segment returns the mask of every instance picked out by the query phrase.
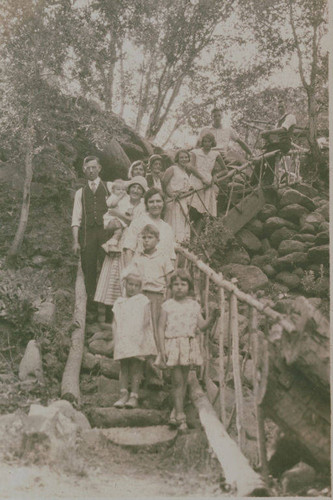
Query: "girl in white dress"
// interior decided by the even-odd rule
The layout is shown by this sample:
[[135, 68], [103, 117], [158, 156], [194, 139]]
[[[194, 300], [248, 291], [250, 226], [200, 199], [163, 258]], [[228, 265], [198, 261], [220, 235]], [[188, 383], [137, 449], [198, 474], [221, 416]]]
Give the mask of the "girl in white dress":
[[[118, 408], [136, 408], [138, 405], [138, 392], [143, 373], [144, 361], [146, 357], [157, 354], [153, 331], [150, 302], [148, 298], [141, 293], [142, 283], [143, 279], [137, 267], [131, 266], [125, 270], [123, 275], [124, 279], [125, 297], [119, 297], [114, 304], [113, 309], [114, 317], [112, 325], [115, 345], [114, 346], [114, 360], [120, 360], [120, 399], [113, 405]], [[129, 386], [132, 392], [129, 395]]]
[[178, 195], [185, 193], [190, 190], [190, 180], [186, 168], [190, 161], [190, 154], [185, 150], [178, 150], [175, 156], [175, 165], [170, 166], [166, 171], [162, 180], [165, 191], [168, 197], [166, 201], [165, 220], [173, 229], [176, 242], [181, 243], [190, 238], [189, 210], [188, 206], [190, 198], [176, 199]]
[[163, 303], [160, 315], [158, 331], [159, 335], [159, 355], [155, 363], [161, 367], [171, 367], [172, 391], [174, 407], [170, 417], [169, 424], [178, 426], [180, 430], [186, 430], [187, 426], [184, 411], [184, 399], [186, 390], [188, 374], [191, 366], [201, 366], [203, 361], [200, 349], [199, 331], [207, 329], [215, 320], [218, 314], [216, 309], [210, 318], [202, 319], [200, 304], [190, 297], [193, 290], [193, 282], [188, 272], [179, 268], [171, 277], [170, 284], [172, 298]]
[[[214, 135], [207, 133], [201, 138], [201, 148], [191, 151], [191, 164], [188, 169], [191, 171], [190, 181], [192, 188], [199, 191], [193, 195], [191, 202], [192, 214], [193, 216], [193, 208], [197, 214], [192, 218], [196, 221], [201, 219], [201, 214], [207, 214], [216, 217], [217, 213], [217, 208], [216, 193], [214, 186], [215, 174], [219, 171], [226, 168], [219, 152], [211, 149], [216, 145]], [[205, 187], [207, 189], [201, 189]]]

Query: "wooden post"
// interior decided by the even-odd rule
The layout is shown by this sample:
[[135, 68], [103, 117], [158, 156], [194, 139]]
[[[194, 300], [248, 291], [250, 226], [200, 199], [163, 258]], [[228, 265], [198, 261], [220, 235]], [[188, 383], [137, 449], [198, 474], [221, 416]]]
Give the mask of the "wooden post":
[[189, 375], [189, 391], [191, 399], [199, 414], [200, 420], [206, 434], [209, 443], [222, 467], [226, 481], [237, 493], [237, 497], [256, 496], [269, 496], [269, 493], [261, 477], [251, 468], [249, 463], [236, 444], [228, 435], [225, 428], [218, 418], [206, 395], [205, 395], [198, 382], [195, 372], [191, 371]]
[[[219, 391], [220, 413], [220, 418], [222, 421], [223, 425], [226, 425], [226, 415], [225, 396], [225, 392], [224, 353], [224, 338], [225, 308], [225, 302], [224, 291], [223, 287], [220, 287], [220, 307], [219, 330]], [[222, 273], [220, 273], [221, 280], [223, 278]]]
[[75, 307], [73, 321], [75, 328], [72, 333], [71, 344], [62, 379], [61, 390], [61, 397], [70, 401], [80, 402], [80, 387], [79, 382], [82, 358], [83, 356], [86, 313], [86, 292], [83, 273], [81, 265], [81, 261], [79, 261], [75, 286]]
[[[264, 418], [261, 406], [257, 402], [256, 397], [254, 402], [255, 408], [257, 429], [258, 451], [261, 470], [266, 484], [268, 484], [269, 471], [267, 459], [266, 443], [266, 439], [264, 425]], [[257, 312], [255, 308], [251, 306], [250, 310], [249, 323], [249, 330], [251, 342], [251, 355], [253, 363], [253, 374], [254, 394], [258, 394], [258, 387], [257, 389], [258, 381], [257, 365], [258, 359], [257, 360], [258, 353], [258, 337], [257, 328], [258, 330]]]
[[239, 358], [239, 342], [238, 321], [237, 298], [234, 293], [231, 293], [230, 298], [229, 312], [230, 320], [230, 326], [232, 338], [232, 353], [233, 373], [235, 390], [236, 410], [236, 425], [238, 433], [238, 441], [240, 449], [244, 449], [245, 439], [245, 430], [243, 424], [243, 398], [241, 380], [241, 372]]
[[[206, 382], [209, 375], [209, 364], [210, 358], [208, 342], [209, 333], [207, 330], [204, 334], [204, 342], [205, 362], [205, 366], [204, 370], [205, 380]], [[204, 301], [205, 315], [207, 320], [209, 314], [209, 285], [210, 283], [209, 276], [205, 275], [205, 280]]]

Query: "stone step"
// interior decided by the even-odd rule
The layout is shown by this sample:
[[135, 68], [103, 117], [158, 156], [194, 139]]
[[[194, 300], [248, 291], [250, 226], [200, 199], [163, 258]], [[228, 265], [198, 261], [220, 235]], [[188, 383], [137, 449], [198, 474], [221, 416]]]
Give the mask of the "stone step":
[[166, 425], [155, 425], [157, 426], [135, 427], [118, 427], [106, 429], [100, 429], [101, 434], [106, 440], [118, 445], [131, 448], [132, 449], [143, 448], [151, 450], [162, 447], [173, 443], [177, 435], [177, 430], [171, 429]]
[[90, 423], [93, 427], [109, 428], [112, 427], [143, 427], [161, 425], [166, 424], [168, 420], [169, 412], [155, 409], [144, 409], [140, 408], [134, 409], [119, 409], [112, 407], [97, 407], [95, 408], [90, 408], [87, 412], [87, 416]]

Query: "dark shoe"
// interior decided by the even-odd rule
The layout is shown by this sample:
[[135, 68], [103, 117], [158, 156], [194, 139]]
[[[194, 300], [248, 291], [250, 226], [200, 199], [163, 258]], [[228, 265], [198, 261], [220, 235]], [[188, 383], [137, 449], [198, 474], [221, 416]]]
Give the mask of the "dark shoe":
[[112, 323], [113, 317], [113, 315], [112, 306], [106, 305], [105, 308], [105, 323]]

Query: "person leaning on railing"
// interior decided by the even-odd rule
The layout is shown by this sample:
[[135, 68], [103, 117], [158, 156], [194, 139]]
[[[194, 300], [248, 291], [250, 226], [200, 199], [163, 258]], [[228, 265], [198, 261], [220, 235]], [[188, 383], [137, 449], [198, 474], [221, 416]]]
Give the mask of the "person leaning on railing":
[[[278, 111], [280, 116], [275, 126], [275, 128], [263, 131], [261, 135], [265, 142], [263, 148], [264, 154], [275, 151], [284, 154], [284, 155], [288, 153], [292, 145], [291, 140], [293, 130], [296, 124], [296, 119], [294, 115], [286, 112], [284, 101], [278, 101]], [[262, 183], [268, 185], [273, 184], [276, 173], [277, 155], [272, 155], [265, 160], [267, 164], [262, 173]], [[258, 184], [260, 179], [261, 162], [257, 162], [252, 177], [252, 184]]]

